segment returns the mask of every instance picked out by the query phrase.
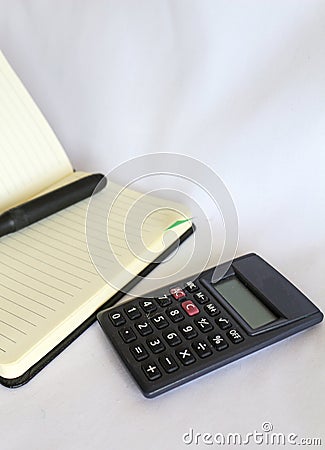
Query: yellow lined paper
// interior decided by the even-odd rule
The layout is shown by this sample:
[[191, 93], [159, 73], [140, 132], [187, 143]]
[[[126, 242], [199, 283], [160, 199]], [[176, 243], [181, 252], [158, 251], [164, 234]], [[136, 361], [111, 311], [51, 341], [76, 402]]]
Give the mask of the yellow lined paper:
[[5, 59], [4, 55], [0, 51], [0, 156], [1, 160], [0, 171], [0, 212], [31, 197], [60, 179], [72, 173], [72, 167], [62, 147], [47, 122], [18, 78]]
[[[89, 200], [84, 200], [19, 232], [0, 238], [0, 375], [11, 378], [16, 376], [38, 360], [86, 319], [117, 291], [116, 287], [121, 288], [146, 266], [147, 262], [135, 258], [128, 246], [128, 242], [137, 242], [139, 230], [134, 229], [134, 235], [124, 236], [124, 225], [129, 208], [137, 201], [137, 208], [140, 214], [149, 208], [166, 206], [164, 201], [150, 197], [142, 198], [140, 194], [126, 189], [120, 196], [111, 212], [108, 225], [112, 251], [103, 250], [104, 237], [98, 228], [98, 246], [92, 249], [109, 272], [111, 277], [112, 286], [101, 277], [93, 265], [88, 252], [85, 230], [87, 209]], [[160, 253], [157, 249], [161, 246], [161, 241], [165, 228], [180, 216], [174, 211], [157, 210], [143, 226], [152, 249], [156, 249], [156, 256]], [[122, 272], [114, 257], [113, 251], [126, 268]], [[115, 196], [116, 189], [111, 182], [108, 187]], [[179, 229], [179, 236], [191, 225]], [[96, 230], [96, 216], [91, 221]], [[103, 211], [98, 211], [98, 215], [102, 215]]]

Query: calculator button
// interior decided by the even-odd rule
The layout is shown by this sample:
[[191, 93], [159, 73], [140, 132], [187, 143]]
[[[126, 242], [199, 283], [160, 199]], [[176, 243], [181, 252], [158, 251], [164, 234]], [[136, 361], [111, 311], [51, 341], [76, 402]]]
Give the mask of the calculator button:
[[193, 316], [199, 313], [200, 312], [196, 305], [191, 301], [189, 299], [188, 301], [184, 301], [181, 305], [183, 309], [184, 309], [188, 316]]
[[124, 310], [125, 312], [129, 318], [129, 319], [133, 320], [139, 318], [141, 316], [141, 312], [139, 310], [136, 306], [130, 306], [132, 307], [124, 308]]
[[210, 342], [215, 348], [216, 350], [221, 351], [227, 348], [228, 346], [228, 344], [224, 338], [219, 334], [212, 334], [214, 335], [210, 335], [208, 338]]
[[157, 366], [152, 362], [151, 362], [144, 365], [142, 365], [142, 369], [150, 381], [153, 381], [161, 377], [161, 373]]
[[195, 351], [200, 358], [205, 358], [211, 355], [212, 353], [211, 349], [205, 341], [197, 341], [193, 343], [192, 346]]
[[157, 314], [157, 315], [151, 318], [152, 322], [155, 326], [157, 329], [161, 329], [167, 327], [169, 324], [165, 317], [161, 314]]
[[189, 293], [193, 293], [198, 291], [199, 289], [199, 288], [194, 282], [190, 281], [189, 281], [185, 283], [185, 290], [189, 292]]
[[141, 321], [143, 322], [138, 322], [135, 326], [138, 331], [141, 334], [139, 335], [145, 336], [153, 332], [152, 328], [148, 322], [146, 321]]
[[197, 332], [192, 325], [184, 325], [186, 326], [179, 327], [180, 332], [181, 332], [186, 339], [191, 339], [195, 338], [198, 334]]
[[136, 338], [136, 336], [134, 332], [131, 328], [125, 328], [121, 330], [120, 329], [119, 334], [120, 334], [122, 338], [125, 343], [129, 343], [135, 340]]
[[134, 357], [137, 361], [141, 361], [145, 359], [149, 356], [147, 351], [146, 350], [141, 344], [136, 344], [138, 345], [131, 346], [130, 349], [131, 352]]
[[220, 312], [220, 311], [213, 303], [209, 303], [204, 306], [204, 310], [206, 311], [209, 316], [213, 317], [219, 314]]
[[182, 298], [186, 297], [186, 293], [180, 287], [170, 288], [170, 294], [175, 298], [173, 299], [178, 300]]
[[182, 313], [178, 308], [174, 307], [175, 308], [169, 308], [166, 312], [170, 319], [175, 323], [176, 323], [183, 320], [184, 319], [184, 315]]
[[198, 303], [203, 304], [207, 303], [209, 300], [208, 296], [203, 293], [201, 290], [200, 292], [198, 292], [194, 294], [194, 298], [196, 299]]
[[114, 311], [109, 314], [109, 317], [114, 326], [118, 326], [123, 325], [126, 321], [122, 314], [119, 312]]
[[212, 330], [213, 329], [213, 325], [211, 324], [207, 318], [203, 317], [199, 319], [194, 320], [197, 326], [201, 331], [205, 333]]
[[163, 334], [163, 336], [166, 341], [172, 347], [177, 345], [182, 342], [179, 336], [176, 332], [172, 331], [171, 331]]
[[165, 307], [170, 305], [172, 302], [171, 298], [166, 294], [162, 295], [164, 296], [156, 297], [156, 300], [161, 307]]
[[244, 339], [242, 335], [235, 329], [231, 329], [227, 334], [227, 335], [231, 341], [235, 344], [236, 344], [243, 341]]
[[145, 313], [149, 313], [153, 312], [157, 310], [157, 306], [155, 304], [152, 300], [142, 300], [144, 301], [140, 301], [140, 305], [142, 309], [143, 309]]
[[156, 336], [151, 339], [147, 341], [148, 346], [151, 350], [154, 353], [158, 353], [166, 349], [165, 348], [165, 347], [161, 340], [161, 339]]
[[222, 317], [218, 317], [220, 318], [216, 319], [216, 323], [217, 323], [221, 330], [225, 330], [231, 327], [232, 325], [228, 318]]
[[167, 373], [171, 373], [177, 370], [179, 367], [171, 355], [166, 355], [158, 359], [161, 365]]
[[181, 349], [176, 351], [176, 354], [178, 358], [184, 366], [191, 364], [196, 361], [196, 360], [189, 348], [183, 348]]

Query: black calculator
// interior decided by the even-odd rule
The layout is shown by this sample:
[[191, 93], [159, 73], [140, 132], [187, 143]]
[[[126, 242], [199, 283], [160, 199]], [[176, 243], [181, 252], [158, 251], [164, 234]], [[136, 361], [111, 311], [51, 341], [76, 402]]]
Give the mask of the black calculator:
[[167, 286], [146, 296], [102, 311], [98, 315], [99, 323], [146, 397], [154, 397], [262, 348], [272, 344], [322, 321], [324, 315], [310, 300], [269, 264], [256, 254], [247, 254], [234, 260], [224, 276], [217, 282], [213, 281], [214, 267], [190, 279], [182, 280], [172, 286]]

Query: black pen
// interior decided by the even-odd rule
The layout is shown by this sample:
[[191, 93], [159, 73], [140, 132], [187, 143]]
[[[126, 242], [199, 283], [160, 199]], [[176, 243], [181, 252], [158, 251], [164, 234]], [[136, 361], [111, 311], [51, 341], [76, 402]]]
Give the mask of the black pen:
[[0, 215], [0, 237], [19, 230], [72, 205], [92, 195], [99, 182], [100, 184], [96, 192], [104, 188], [108, 182], [103, 174], [92, 174], [69, 184], [52, 191], [7, 211]]

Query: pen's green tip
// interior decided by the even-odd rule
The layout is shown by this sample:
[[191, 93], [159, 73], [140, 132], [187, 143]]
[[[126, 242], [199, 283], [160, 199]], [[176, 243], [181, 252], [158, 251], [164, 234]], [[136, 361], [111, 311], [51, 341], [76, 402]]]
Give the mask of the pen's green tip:
[[182, 220], [178, 220], [176, 221], [167, 228], [164, 230], [167, 231], [171, 229], [184, 223], [188, 222], [193, 218], [189, 218]]

